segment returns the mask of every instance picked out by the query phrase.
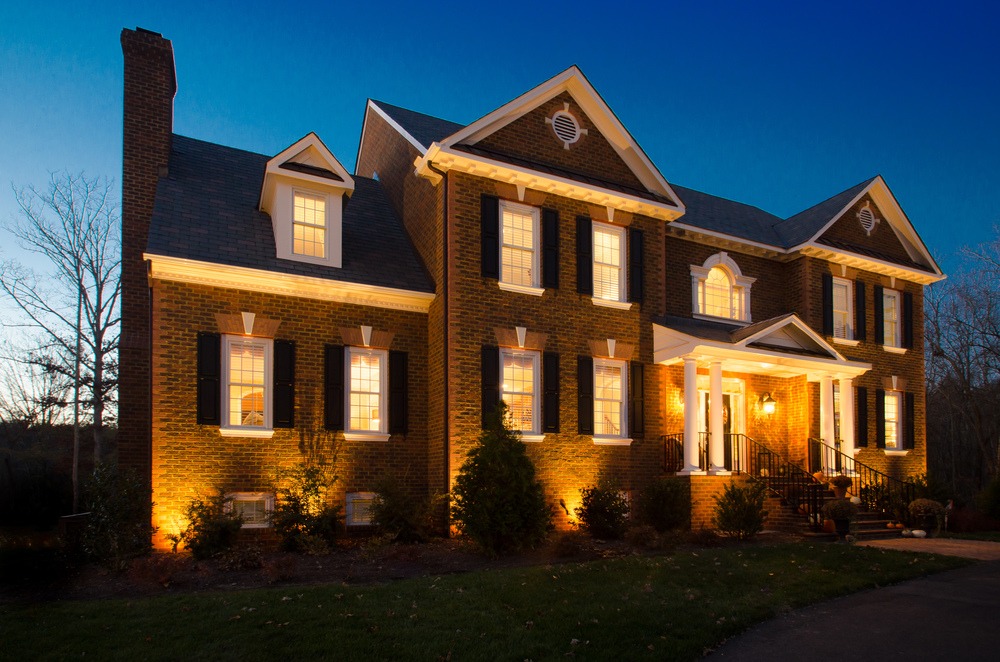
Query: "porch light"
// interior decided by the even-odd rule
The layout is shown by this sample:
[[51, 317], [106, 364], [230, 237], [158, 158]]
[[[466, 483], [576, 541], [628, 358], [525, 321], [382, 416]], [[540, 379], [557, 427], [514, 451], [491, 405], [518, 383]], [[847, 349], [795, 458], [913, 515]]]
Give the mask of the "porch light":
[[776, 402], [771, 396], [770, 392], [765, 392], [761, 397], [760, 402], [762, 409], [764, 413], [769, 415], [774, 413], [776, 408]]

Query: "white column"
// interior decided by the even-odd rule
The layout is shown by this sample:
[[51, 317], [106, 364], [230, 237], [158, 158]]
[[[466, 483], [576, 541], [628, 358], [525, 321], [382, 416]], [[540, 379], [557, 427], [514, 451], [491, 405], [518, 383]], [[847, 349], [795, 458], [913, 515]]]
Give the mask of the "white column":
[[855, 408], [854, 401], [853, 380], [841, 378], [839, 382], [840, 404], [840, 432], [842, 444], [841, 451], [849, 457], [854, 457], [855, 445]]
[[[820, 382], [820, 436], [826, 446], [835, 447], [835, 441], [833, 379], [828, 375], [823, 375]], [[828, 466], [830, 458], [829, 453], [824, 449], [822, 453], [824, 464], [823, 469], [824, 473], [830, 473], [832, 468]]]
[[722, 361], [712, 361], [710, 365], [710, 430], [709, 451], [710, 473], [717, 474], [726, 474], [724, 463], [724, 425], [723, 421], [724, 405], [722, 382]]
[[697, 379], [697, 363], [694, 357], [684, 357], [684, 469], [679, 473], [684, 474], [701, 474], [698, 449], [698, 402]]

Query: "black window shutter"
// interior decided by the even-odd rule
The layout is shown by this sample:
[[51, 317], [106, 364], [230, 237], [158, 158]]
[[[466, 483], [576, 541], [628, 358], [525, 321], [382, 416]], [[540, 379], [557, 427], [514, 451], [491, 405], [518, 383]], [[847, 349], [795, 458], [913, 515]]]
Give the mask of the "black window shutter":
[[294, 380], [295, 368], [295, 342], [280, 340], [274, 340], [273, 394], [273, 405], [272, 424], [274, 428], [294, 428], [294, 416], [295, 394]]
[[221, 336], [217, 333], [198, 333], [197, 340], [197, 406], [196, 423], [206, 425], [220, 425], [221, 375]]
[[482, 194], [481, 199], [481, 272], [483, 277], [492, 278], [499, 278], [499, 255], [500, 237], [499, 214], [499, 201], [498, 197]]
[[873, 331], [874, 335], [874, 342], [879, 345], [884, 344], [884, 302], [883, 287], [879, 285], [875, 285], [873, 289], [874, 325]]
[[833, 315], [833, 276], [827, 272], [822, 275], [822, 302], [823, 306], [822, 329], [824, 335], [832, 336], [834, 332]]
[[867, 388], [863, 387], [856, 387], [856, 421], [855, 419], [856, 432], [855, 442], [857, 447], [867, 447], [868, 443], [868, 413]]
[[630, 436], [644, 435], [644, 364], [632, 361], [630, 365], [629, 400], [629, 428], [628, 432]]
[[859, 340], [866, 340], [866, 295], [865, 284], [861, 281], [856, 281], [855, 286], [855, 320], [854, 339]]
[[344, 430], [344, 382], [345, 378], [344, 357], [344, 346], [328, 344], [325, 348], [324, 359], [324, 392], [325, 396], [324, 409], [324, 423], [326, 429], [335, 430]]
[[495, 346], [483, 345], [481, 350], [482, 402], [482, 428], [486, 428], [489, 418], [493, 413], [500, 401], [500, 368], [499, 349]]
[[394, 434], [408, 432], [408, 353], [400, 351], [389, 351], [389, 371], [388, 375], [389, 383], [389, 433]]
[[644, 242], [643, 231], [639, 229], [629, 229], [629, 266], [628, 270], [629, 276], [629, 301], [642, 303], [644, 294]]
[[578, 433], [583, 434], [594, 434], [594, 404], [593, 357], [580, 355], [578, 359]]
[[543, 357], [543, 368], [542, 377], [543, 399], [542, 409], [543, 421], [543, 432], [560, 432], [560, 409], [559, 354], [554, 352], [544, 352]]
[[879, 388], [876, 392], [876, 446], [879, 448], [885, 448], [885, 391]]
[[915, 400], [914, 393], [907, 391], [904, 395], [903, 429], [904, 433], [903, 438], [903, 449], [913, 449], [915, 440], [915, 423], [914, 419], [915, 413]]
[[558, 288], [559, 264], [559, 214], [557, 210], [551, 209], [542, 209], [542, 230], [543, 248], [542, 252], [543, 272], [542, 288]]
[[580, 294], [593, 295], [593, 251], [592, 222], [590, 218], [585, 216], [578, 216], [576, 221], [577, 271], [577, 290]]
[[912, 294], [908, 292], [904, 292], [902, 298], [902, 347], [910, 350], [913, 346], [913, 299]]

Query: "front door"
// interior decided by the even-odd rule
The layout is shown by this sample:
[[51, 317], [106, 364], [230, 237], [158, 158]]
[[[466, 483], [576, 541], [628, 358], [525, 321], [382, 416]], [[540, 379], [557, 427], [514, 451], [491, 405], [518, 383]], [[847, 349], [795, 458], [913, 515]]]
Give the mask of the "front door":
[[[740, 434], [745, 432], [744, 409], [744, 385], [743, 380], [734, 378], [723, 378], [722, 406], [723, 432], [724, 436], [725, 468], [733, 470], [733, 446], [731, 434]], [[699, 375], [699, 431], [705, 433], [704, 438], [711, 432], [711, 418], [710, 414], [711, 400], [708, 388], [708, 376]]]

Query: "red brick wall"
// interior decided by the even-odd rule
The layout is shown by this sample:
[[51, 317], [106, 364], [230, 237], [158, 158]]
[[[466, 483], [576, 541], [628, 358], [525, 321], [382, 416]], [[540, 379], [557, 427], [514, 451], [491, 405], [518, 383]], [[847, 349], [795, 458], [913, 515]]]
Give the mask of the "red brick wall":
[[[866, 194], [833, 225], [819, 239], [830, 239], [844, 242], [875, 251], [886, 259], [904, 264], [911, 264], [911, 259], [882, 212], [876, 205], [871, 196]], [[862, 227], [857, 214], [867, 203], [880, 221], [869, 236]]]
[[[416, 497], [427, 493], [428, 411], [427, 321], [423, 314], [161, 281], [155, 281], [153, 291], [154, 317], [152, 463], [154, 523], [161, 528], [156, 542], [164, 545], [164, 536], [177, 530], [185, 505], [195, 496], [207, 494], [218, 487], [228, 491], [269, 491], [275, 472], [323, 452], [328, 457], [337, 448], [335, 499], [342, 504], [345, 492], [371, 491], [382, 476], [394, 477]], [[281, 321], [275, 337], [296, 342], [295, 389], [295, 429], [276, 429], [272, 439], [221, 437], [218, 426], [196, 425], [196, 340], [198, 331], [218, 332], [215, 314], [237, 314], [244, 311], [254, 312], [258, 318]], [[391, 436], [388, 442], [350, 441], [323, 429], [323, 344], [343, 344], [340, 334], [341, 327], [356, 328], [363, 324], [394, 333], [391, 349], [406, 351], [409, 356], [409, 433]]]
[[147, 473], [149, 469], [150, 391], [149, 364], [149, 296], [146, 275], [146, 264], [142, 257], [147, 245], [149, 226], [158, 179], [168, 164], [172, 131], [172, 104], [176, 87], [171, 43], [157, 34], [126, 29], [120, 34], [124, 60], [124, 103], [122, 201], [122, 288], [119, 392], [118, 449], [120, 464]]

